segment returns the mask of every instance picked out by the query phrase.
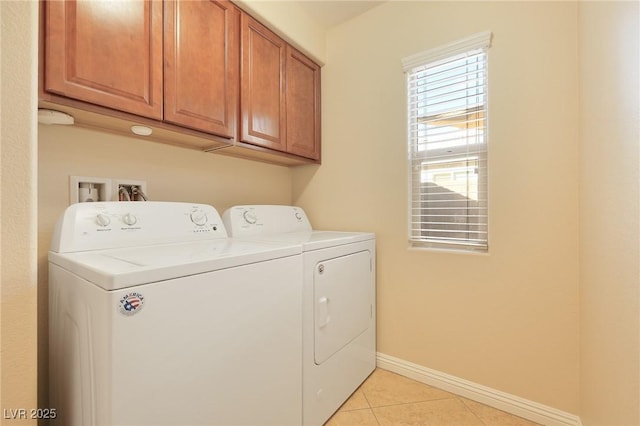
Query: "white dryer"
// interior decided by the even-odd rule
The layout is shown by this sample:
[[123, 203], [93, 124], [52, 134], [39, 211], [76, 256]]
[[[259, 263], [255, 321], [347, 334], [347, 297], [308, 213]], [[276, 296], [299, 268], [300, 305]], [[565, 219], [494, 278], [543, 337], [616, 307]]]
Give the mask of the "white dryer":
[[223, 221], [231, 237], [250, 240], [297, 244], [302, 246], [303, 282], [303, 425], [322, 425], [374, 370], [376, 363], [375, 270], [375, 235], [371, 233], [319, 231], [313, 230], [303, 209], [292, 206], [253, 205], [249, 206], [236, 206], [224, 212]]
[[50, 339], [50, 404], [57, 409], [57, 424], [68, 426], [81, 425], [294, 425], [302, 422], [301, 378], [301, 248], [294, 244], [235, 241], [228, 238], [221, 218], [212, 206], [198, 204], [150, 202], [76, 203], [67, 209], [57, 226], [50, 253]]

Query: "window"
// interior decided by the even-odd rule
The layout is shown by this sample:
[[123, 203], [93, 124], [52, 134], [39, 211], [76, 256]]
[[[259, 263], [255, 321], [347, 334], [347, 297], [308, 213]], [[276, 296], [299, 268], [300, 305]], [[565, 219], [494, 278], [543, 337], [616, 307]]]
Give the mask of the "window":
[[413, 246], [488, 251], [487, 118], [487, 51], [490, 44], [491, 32], [485, 32], [451, 44], [403, 59], [403, 66], [407, 76], [409, 173], [409, 240]]

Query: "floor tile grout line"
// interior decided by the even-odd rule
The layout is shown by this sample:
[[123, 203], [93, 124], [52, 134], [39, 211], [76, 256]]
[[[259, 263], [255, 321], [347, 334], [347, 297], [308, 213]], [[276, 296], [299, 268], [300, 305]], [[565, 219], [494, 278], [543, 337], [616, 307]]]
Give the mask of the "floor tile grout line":
[[371, 406], [370, 409], [383, 408], [396, 406], [400, 406], [412, 404], [416, 404], [430, 402], [449, 400], [454, 400], [459, 398], [455, 397], [447, 397], [439, 398], [424, 400], [420, 400], [405, 402], [396, 403], [376, 406]]
[[362, 390], [360, 386], [359, 390], [360, 389], [369, 409], [371, 409], [373, 408], [367, 397], [365, 392], [363, 388]]
[[375, 419], [378, 426], [380, 426], [380, 422], [377, 417], [376, 413], [374, 412], [373, 408], [370, 408], [370, 410]]
[[490, 426], [479, 414], [475, 412], [472, 408], [467, 402], [467, 401], [481, 405], [487, 407], [493, 411], [501, 413], [502, 415], [523, 420], [529, 422], [533, 425], [542, 426], [542, 425], [534, 422], [523, 417], [513, 414], [507, 412], [499, 409], [465, 397], [459, 396], [462, 401], [474, 415], [480, 419], [486, 426]]
[[380, 426], [380, 423], [374, 411], [373, 412], [373, 408], [367, 397], [365, 391], [361, 388], [364, 383], [357, 389], [360, 389], [365, 400], [378, 426]]
[[463, 405], [474, 417], [478, 419], [480, 423], [486, 426], [490, 426], [473, 410], [469, 407], [464, 398], [459, 396], [457, 397]]

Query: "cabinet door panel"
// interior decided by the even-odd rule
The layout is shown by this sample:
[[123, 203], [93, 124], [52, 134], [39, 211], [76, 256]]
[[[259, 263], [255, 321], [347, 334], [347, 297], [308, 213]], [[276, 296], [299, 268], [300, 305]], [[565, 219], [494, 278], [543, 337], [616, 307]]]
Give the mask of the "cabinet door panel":
[[264, 146], [281, 151], [286, 151], [285, 102], [285, 92], [284, 81], [286, 46], [284, 41], [246, 14], [242, 14], [241, 32], [242, 42], [241, 95], [241, 106], [242, 116], [241, 137], [242, 141]]
[[169, 1], [165, 3], [165, 108], [164, 119], [170, 122], [230, 138], [235, 137], [237, 130], [236, 122], [239, 72], [239, 11], [228, 1], [208, 1]]
[[286, 84], [286, 112], [287, 134], [287, 152], [318, 160], [320, 155], [320, 67], [292, 47], [288, 46], [287, 51]]
[[64, 1], [50, 1], [46, 3], [45, 90], [68, 97], [135, 114], [158, 119], [162, 118], [162, 2], [152, 1], [82, 1], [68, 0]]

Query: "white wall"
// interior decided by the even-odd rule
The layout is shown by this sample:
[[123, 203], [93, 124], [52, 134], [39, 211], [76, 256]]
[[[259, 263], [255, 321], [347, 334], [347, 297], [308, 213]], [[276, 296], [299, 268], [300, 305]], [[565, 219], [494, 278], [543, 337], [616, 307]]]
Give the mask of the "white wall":
[[[328, 32], [327, 61], [323, 71], [323, 165], [294, 169], [294, 201], [309, 212], [317, 227], [375, 231], [378, 239], [378, 351], [575, 414], [579, 410], [578, 217], [578, 91], [577, 2], [409, 2], [395, 1], [384, 4]], [[489, 58], [490, 254], [475, 255], [407, 249], [406, 100], [401, 58], [489, 29], [494, 36]]]
[[581, 416], [584, 425], [640, 425], [640, 57], [640, 2], [580, 2], [580, 52], [581, 208], [580, 250], [581, 308]]

